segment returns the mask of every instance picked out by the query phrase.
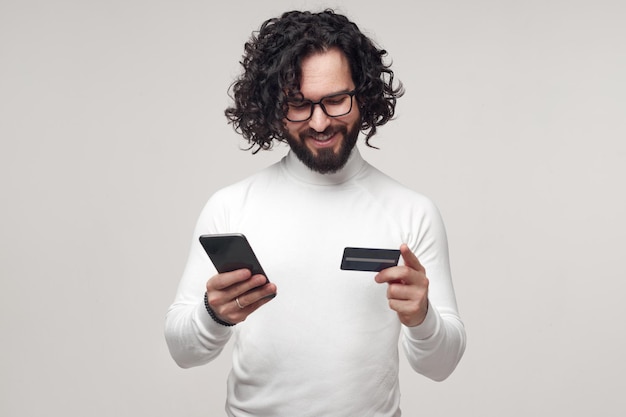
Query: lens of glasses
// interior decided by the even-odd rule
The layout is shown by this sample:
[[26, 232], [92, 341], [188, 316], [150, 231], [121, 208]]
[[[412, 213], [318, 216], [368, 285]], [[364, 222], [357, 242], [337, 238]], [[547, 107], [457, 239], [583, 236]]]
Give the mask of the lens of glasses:
[[294, 122], [299, 122], [308, 120], [312, 116], [315, 105], [319, 105], [327, 116], [332, 117], [338, 117], [346, 115], [351, 112], [352, 106], [352, 98], [355, 92], [346, 92], [327, 96], [316, 102], [313, 102], [309, 100], [293, 101], [288, 102], [288, 107], [286, 116], [287, 120]]

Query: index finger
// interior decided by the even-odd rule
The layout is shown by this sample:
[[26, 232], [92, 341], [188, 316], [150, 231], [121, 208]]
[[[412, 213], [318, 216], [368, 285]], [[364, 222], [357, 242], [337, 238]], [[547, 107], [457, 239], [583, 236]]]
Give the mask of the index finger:
[[251, 271], [247, 269], [240, 269], [228, 272], [220, 273], [212, 277], [207, 284], [207, 288], [218, 290], [223, 290], [234, 285], [245, 281], [249, 279], [252, 275]]
[[425, 269], [419, 261], [416, 255], [411, 251], [407, 245], [403, 243], [400, 248], [401, 255], [406, 266], [407, 266], [417, 271], [421, 272], [425, 272]]

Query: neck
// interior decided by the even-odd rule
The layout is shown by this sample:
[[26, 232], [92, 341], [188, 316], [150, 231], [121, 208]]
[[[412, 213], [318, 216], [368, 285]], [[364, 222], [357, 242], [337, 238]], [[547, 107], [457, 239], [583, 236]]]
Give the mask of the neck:
[[288, 172], [299, 180], [310, 184], [323, 185], [335, 185], [343, 183], [354, 177], [361, 169], [365, 162], [355, 145], [348, 160], [344, 166], [336, 172], [323, 174], [312, 170], [299, 160], [297, 156], [290, 150], [284, 161], [285, 166]]

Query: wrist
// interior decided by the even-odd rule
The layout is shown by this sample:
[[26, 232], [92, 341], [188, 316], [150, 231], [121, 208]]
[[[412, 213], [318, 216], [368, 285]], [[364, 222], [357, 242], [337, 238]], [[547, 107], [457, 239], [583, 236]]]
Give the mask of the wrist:
[[230, 327], [235, 325], [235, 324], [227, 322], [219, 318], [217, 315], [210, 306], [208, 300], [208, 296], [207, 292], [205, 292], [204, 297], [204, 302], [205, 308], [207, 312], [214, 321], [220, 325]]

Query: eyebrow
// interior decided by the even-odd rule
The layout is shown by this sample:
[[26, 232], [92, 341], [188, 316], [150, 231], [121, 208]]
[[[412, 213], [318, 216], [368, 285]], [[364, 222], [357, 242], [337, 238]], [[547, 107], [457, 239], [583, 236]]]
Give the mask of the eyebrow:
[[287, 101], [295, 102], [302, 101], [306, 101], [313, 102], [321, 100], [325, 98], [331, 97], [337, 95], [349, 93], [354, 91], [356, 89], [344, 89], [338, 91], [321, 96], [318, 100], [314, 100], [306, 97], [301, 93], [298, 94], [302, 97], [297, 96], [293, 97], [287, 97]]

